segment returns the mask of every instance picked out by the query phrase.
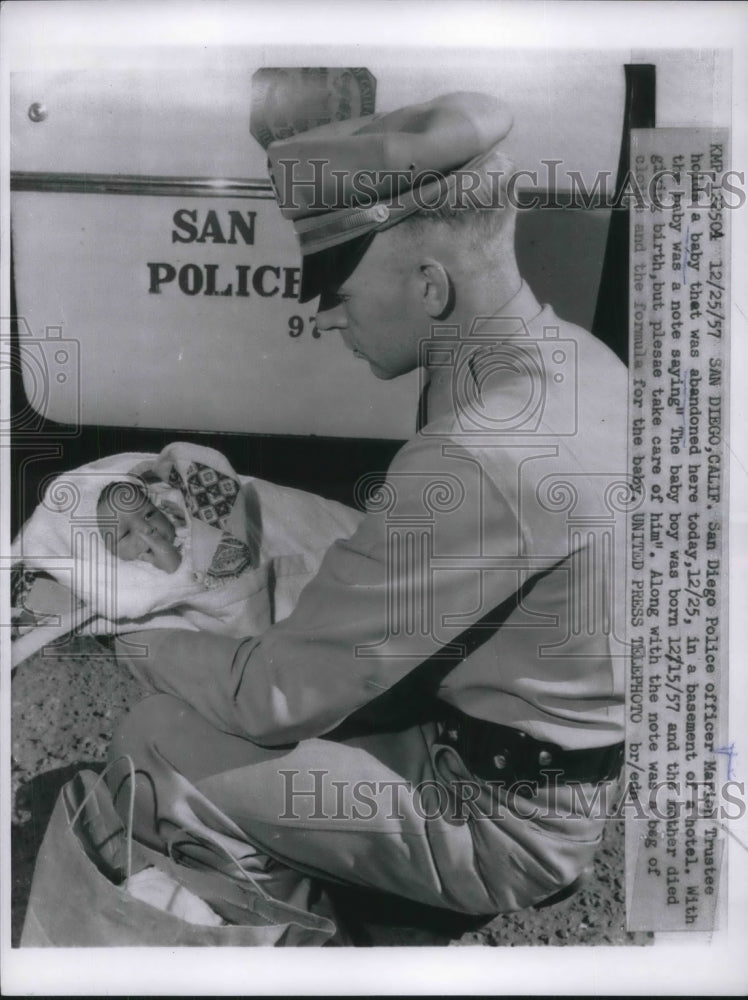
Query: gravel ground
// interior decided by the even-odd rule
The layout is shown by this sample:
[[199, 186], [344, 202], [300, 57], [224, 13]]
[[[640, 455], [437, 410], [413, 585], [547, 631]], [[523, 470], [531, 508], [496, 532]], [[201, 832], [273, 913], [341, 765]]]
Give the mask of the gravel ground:
[[[17, 669], [12, 685], [12, 944], [18, 946], [36, 855], [60, 787], [82, 767], [101, 768], [115, 726], [130, 705], [144, 696], [144, 691], [97, 640], [80, 638], [67, 645], [67, 655], [35, 655]], [[370, 909], [364, 924], [354, 895], [339, 902], [360, 915], [353, 940], [362, 945], [419, 945], [450, 944], [454, 946], [583, 945], [650, 944], [652, 936], [625, 932], [623, 864], [623, 823], [611, 821], [593, 865], [581, 889], [567, 900], [536, 910], [524, 910], [470, 926], [431, 919], [431, 915], [410, 913], [400, 905], [379, 918]]]

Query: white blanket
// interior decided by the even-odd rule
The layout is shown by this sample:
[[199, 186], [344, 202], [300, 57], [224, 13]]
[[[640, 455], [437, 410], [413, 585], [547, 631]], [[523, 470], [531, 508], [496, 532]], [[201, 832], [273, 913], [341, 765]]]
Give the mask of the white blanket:
[[[65, 588], [37, 587], [49, 606], [30, 603], [34, 627], [19, 630], [13, 644], [13, 664], [73, 629], [84, 634], [107, 635], [147, 628], [176, 627], [214, 631], [237, 636], [254, 635], [290, 614], [303, 588], [316, 573], [327, 549], [335, 540], [351, 536], [363, 515], [337, 502], [235, 473], [223, 454], [203, 446], [177, 442], [158, 454], [130, 453], [111, 456], [57, 477], [13, 544], [13, 561], [30, 570], [44, 571]], [[106, 550], [98, 525], [96, 505], [102, 489], [112, 481], [145, 483], [154, 502], [168, 512], [180, 498], [186, 522], [184, 555], [178, 570], [170, 574], [142, 561], [123, 561]]]

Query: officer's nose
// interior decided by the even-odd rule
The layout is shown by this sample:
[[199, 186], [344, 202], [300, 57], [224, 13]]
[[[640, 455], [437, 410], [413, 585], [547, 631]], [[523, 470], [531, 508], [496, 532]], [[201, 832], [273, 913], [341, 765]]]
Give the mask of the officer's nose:
[[347, 327], [347, 319], [343, 302], [336, 294], [323, 292], [320, 298], [316, 319], [317, 328], [321, 331], [339, 330]]

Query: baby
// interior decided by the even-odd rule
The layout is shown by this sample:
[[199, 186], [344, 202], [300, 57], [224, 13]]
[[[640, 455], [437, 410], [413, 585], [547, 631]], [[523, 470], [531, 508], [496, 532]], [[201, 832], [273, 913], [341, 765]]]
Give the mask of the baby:
[[202, 446], [174, 443], [157, 456], [126, 454], [103, 459], [59, 476], [50, 485], [15, 545], [14, 553], [27, 569], [46, 569], [59, 582], [69, 587], [78, 603], [77, 620], [96, 619], [92, 629], [106, 630], [107, 623], [117, 622], [125, 631], [137, 627], [185, 627], [241, 636], [260, 634], [271, 622], [274, 598], [270, 590], [270, 556], [263, 551], [263, 513], [253, 481], [241, 481], [222, 454]]
[[[14, 542], [12, 552], [15, 566], [32, 575], [37, 570], [53, 580], [38, 580], [24, 598], [37, 621], [44, 621], [44, 629], [30, 627], [14, 641], [14, 663], [74, 628], [105, 635], [148, 628], [186, 628], [239, 636], [257, 635], [291, 613], [305, 585], [315, 575], [327, 549], [337, 539], [352, 535], [363, 515], [333, 501], [235, 473], [226, 457], [213, 449], [187, 442], [174, 442], [158, 454], [127, 453], [105, 457], [55, 478]], [[59, 585], [51, 597], [43, 585], [51, 582]]]
[[98, 525], [108, 551], [125, 561], [142, 560], [169, 574], [176, 572], [182, 561], [182, 542], [176, 542], [177, 528], [161, 509], [153, 503], [144, 489], [125, 481], [115, 481], [104, 487], [98, 499], [97, 508]]

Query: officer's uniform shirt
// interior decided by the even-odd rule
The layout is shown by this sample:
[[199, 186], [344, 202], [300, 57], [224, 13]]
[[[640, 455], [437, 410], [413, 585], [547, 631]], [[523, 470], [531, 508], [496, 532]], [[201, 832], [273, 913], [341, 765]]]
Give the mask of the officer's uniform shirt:
[[[618, 743], [623, 731], [623, 513], [626, 503], [626, 375], [622, 363], [594, 336], [560, 319], [524, 286], [498, 315], [459, 335], [434, 336], [427, 422], [397, 454], [380, 489], [369, 490], [367, 515], [353, 537], [334, 544], [288, 619], [241, 644], [211, 636], [211, 664], [172, 647], [170, 659], [180, 667], [172, 688], [218, 727], [270, 746], [325, 734], [388, 689], [516, 591], [528, 577], [547, 571], [494, 635], [453, 670], [442, 683], [438, 696], [471, 715], [507, 725], [571, 749]], [[168, 671], [160, 673], [160, 689], [170, 690]]]

